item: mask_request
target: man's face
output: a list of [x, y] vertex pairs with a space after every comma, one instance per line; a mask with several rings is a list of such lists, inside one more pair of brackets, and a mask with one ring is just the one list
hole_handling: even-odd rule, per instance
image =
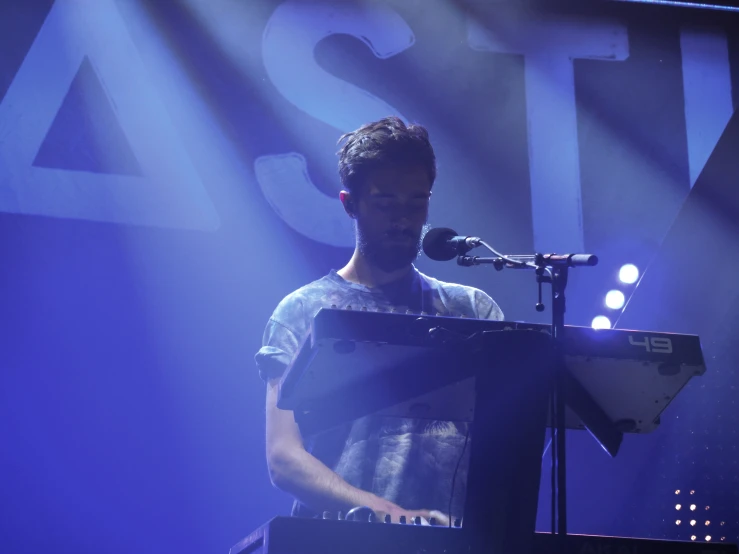
[[358, 207], [356, 211], [358, 244], [361, 253], [373, 264], [384, 271], [389, 272], [401, 269], [417, 258], [421, 250], [421, 243], [428, 215], [431, 184], [427, 173], [422, 166], [413, 165], [374, 170], [368, 177], [366, 185], [357, 203]]

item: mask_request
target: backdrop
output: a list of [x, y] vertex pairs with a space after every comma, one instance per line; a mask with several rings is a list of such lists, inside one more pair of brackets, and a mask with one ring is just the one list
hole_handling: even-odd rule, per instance
[[[602, 305], [606, 291], [619, 287], [629, 298], [634, 286], [619, 285], [615, 273], [624, 262], [647, 269], [734, 111], [739, 47], [735, 14], [601, 1], [544, 8], [534, 2], [426, 0], [33, 0], [0, 4], [0, 496], [0, 540], [6, 552], [222, 552], [272, 516], [289, 512], [290, 498], [271, 487], [264, 462], [264, 389], [252, 359], [271, 311], [285, 294], [345, 263], [352, 250], [352, 228], [339, 203], [335, 152], [338, 135], [391, 113], [427, 126], [439, 158], [429, 223], [484, 237], [505, 253], [590, 251], [602, 258], [599, 267], [574, 271], [569, 284], [567, 323], [586, 326], [598, 314], [619, 317]], [[694, 485], [687, 433], [717, 433], [717, 423], [686, 430], [680, 420], [709, 402], [719, 414], [731, 415], [737, 375], [706, 392], [715, 376], [710, 370], [669, 407], [661, 422], [673, 432], [627, 437], [619, 457], [610, 460], [586, 433], [570, 434], [570, 531], [581, 533], [737, 541], [739, 533], [739, 478], [736, 429], [725, 428], [720, 450], [706, 459], [724, 476], [721, 496]], [[535, 313], [536, 287], [533, 274], [442, 264], [421, 257], [417, 267], [439, 278], [480, 287], [497, 299], [508, 319], [547, 322], [551, 313]], [[539, 529], [548, 528], [548, 459], [544, 459]], [[650, 310], [681, 301], [668, 295]]]

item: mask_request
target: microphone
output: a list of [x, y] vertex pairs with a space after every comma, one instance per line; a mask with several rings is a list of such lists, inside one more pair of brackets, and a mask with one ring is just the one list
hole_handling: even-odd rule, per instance
[[481, 239], [477, 237], [471, 237], [459, 236], [454, 230], [447, 228], [433, 228], [425, 236], [423, 242], [423, 251], [430, 259], [438, 261], [447, 261], [464, 254], [481, 244]]

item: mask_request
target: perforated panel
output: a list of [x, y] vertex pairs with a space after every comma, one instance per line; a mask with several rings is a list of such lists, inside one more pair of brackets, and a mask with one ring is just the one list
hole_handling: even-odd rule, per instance
[[739, 542], [739, 399], [739, 378], [737, 374], [739, 363], [739, 301], [726, 322], [717, 329], [714, 342], [704, 345], [708, 370], [703, 380], [693, 382], [697, 387], [693, 405], [679, 413], [684, 429], [678, 436], [679, 452], [675, 458], [678, 475], [675, 481], [680, 485], [673, 490], [667, 511], [671, 510], [674, 515], [672, 537], [687, 540], [702, 540]]

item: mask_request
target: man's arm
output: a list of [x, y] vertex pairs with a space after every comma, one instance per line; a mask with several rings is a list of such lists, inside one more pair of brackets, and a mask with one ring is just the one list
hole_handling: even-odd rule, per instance
[[276, 406], [279, 388], [279, 379], [275, 378], [267, 381], [266, 414], [266, 446], [267, 462], [271, 481], [276, 487], [293, 496], [302, 503], [318, 511], [346, 511], [356, 506], [367, 506], [373, 510], [381, 517], [389, 513], [395, 522], [400, 515], [410, 515], [410, 511], [404, 511], [398, 506], [373, 494], [350, 485], [311, 454], [305, 450], [300, 432], [292, 411], [281, 410]]
[[[444, 515], [426, 510], [405, 510], [393, 503], [376, 495], [352, 486], [305, 449], [299, 428], [295, 421], [293, 412], [277, 408], [280, 378], [294, 353], [299, 349], [299, 338], [303, 333], [302, 329], [289, 327], [273, 316], [265, 329], [262, 347], [255, 357], [261, 375], [267, 383], [266, 402], [266, 456], [270, 478], [273, 484], [315, 511], [345, 512], [356, 506], [369, 506], [381, 519], [388, 514], [395, 523], [402, 514], [409, 518], [420, 516], [426, 518], [435, 517], [440, 524], [446, 525], [448, 521]], [[283, 321], [301, 321], [305, 319], [300, 312], [300, 302], [283, 301], [277, 309]]]

